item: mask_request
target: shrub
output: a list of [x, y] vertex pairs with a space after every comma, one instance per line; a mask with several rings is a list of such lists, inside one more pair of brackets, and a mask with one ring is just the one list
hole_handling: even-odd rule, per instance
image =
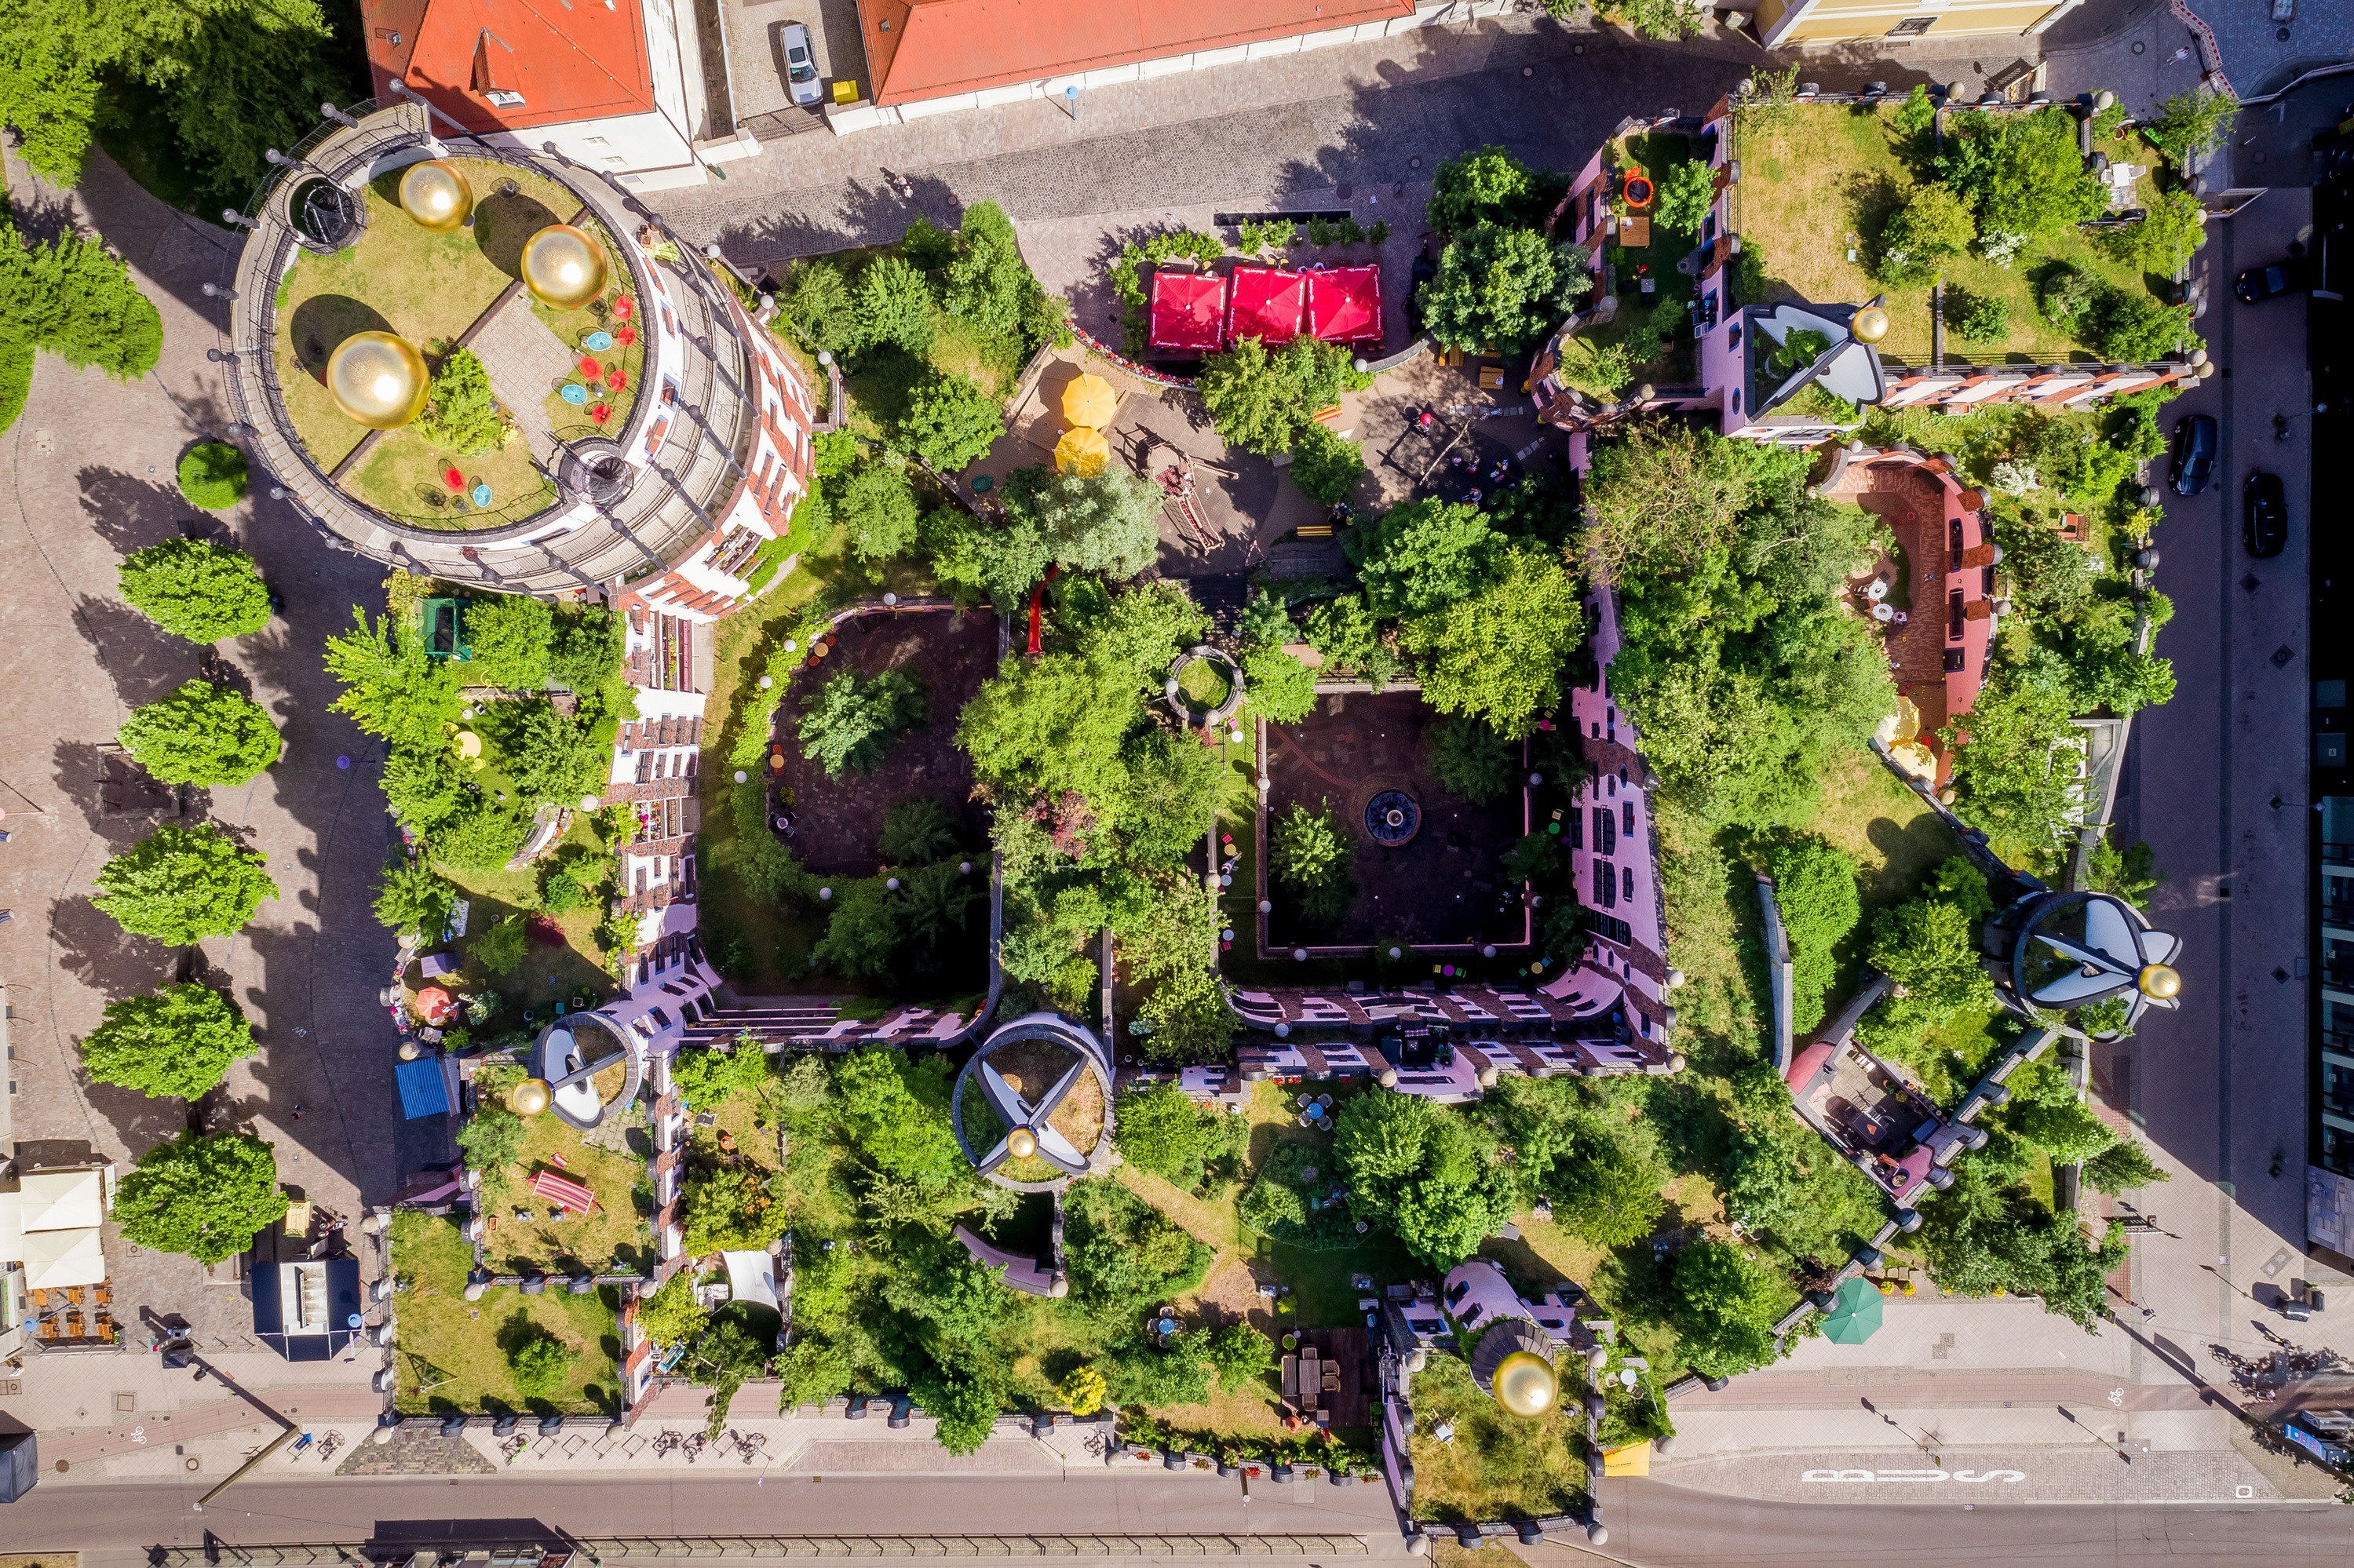
[[1146, 1087], [1132, 1088], [1119, 1096], [1115, 1107], [1113, 1139], [1122, 1158], [1139, 1169], [1164, 1178], [1189, 1192], [1200, 1188], [1210, 1167], [1227, 1153], [1227, 1141], [1221, 1113], [1201, 1108], [1175, 1082], [1164, 1082]]
[[1277, 881], [1299, 899], [1300, 916], [1311, 927], [1329, 927], [1344, 915], [1356, 892], [1352, 873], [1353, 849], [1330, 809], [1311, 810], [1301, 802], [1293, 802], [1287, 812], [1277, 819], [1269, 836], [1270, 868]]
[[1382, 638], [1379, 623], [1361, 595], [1352, 594], [1320, 604], [1310, 612], [1306, 640], [1323, 656], [1328, 671], [1351, 671], [1365, 679], [1377, 689], [1394, 673], [1399, 660]]
[[524, 916], [514, 913], [494, 923], [472, 943], [472, 955], [493, 976], [508, 975], [521, 966], [526, 950], [527, 936]]
[[913, 796], [896, 803], [886, 810], [880, 832], [878, 848], [885, 863], [899, 865], [927, 863], [942, 859], [957, 846], [957, 833], [947, 809], [933, 796]]
[[2056, 325], [2075, 331], [2094, 317], [2104, 291], [2104, 284], [2096, 275], [2063, 263], [2054, 268], [2037, 291], [2039, 309], [2047, 320]]
[[1827, 994], [1836, 977], [1836, 950], [1861, 919], [1857, 865], [1853, 858], [1827, 841], [1813, 835], [1792, 835], [1776, 841], [1766, 850], [1766, 867], [1776, 885], [1776, 897], [1792, 954], [1792, 1021], [1794, 1029], [1802, 1035], [1822, 1019]]
[[1714, 177], [1707, 164], [1696, 159], [1677, 163], [1659, 186], [1653, 210], [1657, 221], [1670, 234], [1688, 237], [1697, 235], [1715, 197]]
[[576, 1353], [552, 1335], [542, 1332], [521, 1340], [507, 1352], [511, 1375], [517, 1391], [527, 1398], [546, 1397], [560, 1388], [577, 1358]]
[[1980, 342], [1998, 342], [2008, 336], [2010, 326], [2009, 303], [1999, 298], [1979, 295], [1956, 289], [1946, 291], [1946, 321], [1959, 337]]
[[1919, 187], [1884, 225], [1879, 237], [1876, 271], [1882, 280], [1895, 285], [1926, 279], [1941, 260], [1962, 253], [1977, 238], [1977, 228], [1968, 207], [1948, 185], [1936, 182]]
[[193, 504], [208, 509], [222, 510], [234, 506], [246, 492], [248, 482], [248, 461], [241, 449], [221, 442], [201, 442], [192, 448], [181, 458], [176, 477], [182, 493]]
[[1090, 1415], [1101, 1409], [1106, 1394], [1106, 1381], [1102, 1374], [1091, 1366], [1084, 1364], [1073, 1369], [1056, 1386], [1056, 1395], [1074, 1416]]
[[822, 763], [830, 778], [839, 779], [847, 768], [870, 775], [878, 770], [892, 742], [903, 732], [925, 722], [928, 697], [920, 679], [905, 671], [890, 670], [864, 679], [847, 670], [836, 673], [815, 694], [803, 701], [799, 731], [804, 757]]
[[427, 404], [412, 424], [417, 432], [430, 444], [453, 456], [461, 458], [496, 450], [507, 442], [510, 425], [499, 407], [483, 365], [471, 350], [460, 347], [449, 354], [432, 375]]
[[2095, 319], [2094, 343], [2097, 352], [2112, 361], [2130, 362], [2158, 360], [2174, 355], [2190, 334], [2190, 306], [2166, 307], [2147, 293], [2112, 288], [2105, 293]]
[[1512, 787], [1518, 777], [1518, 758], [1507, 742], [1486, 725], [1469, 717], [1449, 716], [1435, 720], [1426, 731], [1426, 762], [1432, 773], [1448, 791], [1474, 805], [1487, 805]]
[[204, 643], [260, 630], [270, 620], [270, 594], [251, 559], [239, 551], [210, 542], [182, 538], [166, 541], [140, 550], [124, 559], [119, 569], [121, 592], [125, 599], [168, 632]]
[[269, 712], [237, 692], [202, 681], [192, 681], [156, 701], [136, 708], [117, 732], [120, 743], [152, 777], [164, 784], [243, 785], [279, 759], [283, 743]]
[[1341, 438], [1321, 422], [1311, 422], [1302, 430], [1294, 448], [1290, 472], [1295, 482], [1312, 499], [1328, 506], [1347, 500], [1367, 471], [1359, 444]]

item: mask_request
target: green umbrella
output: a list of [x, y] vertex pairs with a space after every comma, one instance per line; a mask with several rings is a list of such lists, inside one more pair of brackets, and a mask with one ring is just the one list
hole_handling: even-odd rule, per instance
[[1884, 1299], [1877, 1287], [1859, 1277], [1843, 1281], [1834, 1293], [1831, 1306], [1825, 1318], [1824, 1336], [1836, 1343], [1851, 1344], [1864, 1342], [1881, 1329]]

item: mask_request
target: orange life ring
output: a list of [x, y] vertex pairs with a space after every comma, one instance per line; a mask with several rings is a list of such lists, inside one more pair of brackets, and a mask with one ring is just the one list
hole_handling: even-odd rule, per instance
[[1646, 211], [1651, 203], [1655, 187], [1649, 178], [1640, 172], [1632, 172], [1627, 175], [1623, 187], [1623, 194], [1629, 208], [1635, 211]]

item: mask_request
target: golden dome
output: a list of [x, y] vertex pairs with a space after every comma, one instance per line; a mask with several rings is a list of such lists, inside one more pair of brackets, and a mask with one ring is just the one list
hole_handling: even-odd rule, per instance
[[398, 188], [398, 200], [405, 213], [420, 227], [434, 232], [449, 232], [462, 228], [472, 216], [474, 196], [464, 175], [449, 162], [431, 160], [412, 164], [404, 172]]
[[1891, 330], [1891, 319], [1885, 309], [1872, 304], [1855, 313], [1850, 323], [1850, 332], [1854, 338], [1868, 344], [1882, 342]]
[[1037, 1140], [1034, 1133], [1025, 1128], [1013, 1129], [1007, 1140], [1007, 1148], [1010, 1155], [1016, 1158], [1029, 1158], [1036, 1153]]
[[2178, 996], [2181, 990], [2181, 980], [2179, 972], [2168, 965], [2152, 964], [2141, 969], [2137, 979], [2137, 987], [2144, 996], [2156, 1000], [2170, 1000]]
[[421, 410], [430, 380], [421, 353], [412, 344], [390, 332], [368, 331], [346, 338], [330, 354], [325, 373], [326, 387], [339, 409], [349, 418], [371, 429], [392, 429], [407, 425]]
[[1536, 1417], [1553, 1408], [1558, 1398], [1559, 1387], [1556, 1371], [1543, 1357], [1532, 1351], [1518, 1351], [1503, 1358], [1491, 1379], [1497, 1402], [1509, 1413], [1524, 1417]]
[[541, 302], [558, 309], [578, 309], [597, 298], [606, 285], [607, 261], [600, 244], [586, 231], [569, 225], [553, 225], [535, 232], [525, 245], [521, 259], [521, 274], [527, 289]]
[[550, 1085], [544, 1079], [528, 1078], [508, 1092], [509, 1107], [518, 1115], [532, 1116], [540, 1114], [547, 1109], [552, 1098]]

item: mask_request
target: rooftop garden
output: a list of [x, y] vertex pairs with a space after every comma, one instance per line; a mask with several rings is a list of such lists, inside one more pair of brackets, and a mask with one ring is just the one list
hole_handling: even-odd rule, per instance
[[[471, 528], [522, 518], [554, 502], [554, 490], [531, 464], [530, 429], [547, 421], [547, 410], [504, 408], [464, 343], [482, 318], [519, 286], [522, 249], [532, 234], [551, 224], [578, 222], [599, 238], [616, 271], [615, 294], [630, 288], [615, 242], [561, 184], [527, 169], [482, 159], [451, 159], [468, 178], [478, 202], [471, 226], [438, 234], [411, 221], [398, 205], [399, 171], [380, 176], [358, 194], [367, 221], [356, 242], [330, 256], [300, 250], [277, 295], [278, 336], [273, 348], [289, 418], [313, 460], [362, 503], [414, 526]], [[339, 411], [323, 384], [328, 357], [345, 338], [363, 331], [391, 331], [424, 351], [436, 381], [426, 415], [395, 430], [372, 433]], [[570, 349], [591, 313], [560, 313], [562, 321], [534, 312]], [[626, 418], [625, 390], [613, 388], [608, 418]], [[482, 484], [490, 487], [487, 505], [474, 500]], [[533, 402], [555, 390], [534, 387]]]
[[470, 1304], [463, 1295], [473, 1255], [454, 1218], [400, 1209], [393, 1216], [389, 1251], [400, 1285], [400, 1332], [395, 1349], [395, 1408], [408, 1414], [492, 1412], [613, 1415], [620, 1413], [618, 1294], [612, 1286], [578, 1296], [559, 1287], [531, 1295], [503, 1289]]
[[2097, 118], [2094, 147], [2115, 164], [2140, 167], [2123, 205], [2147, 209], [2148, 218], [2111, 233], [2080, 228], [2109, 212], [2108, 187], [2080, 159], [2076, 114], [2062, 107], [2005, 112], [1947, 111], [1940, 139], [1927, 91], [1880, 105], [1795, 104], [1771, 71], [1767, 95], [1735, 112], [1735, 149], [1743, 177], [1733, 190], [1733, 226], [1742, 238], [1739, 291], [1743, 302], [1860, 302], [1884, 292], [1893, 327], [1879, 350], [1897, 363], [1926, 364], [1933, 351], [1931, 291], [1943, 280], [1948, 363], [2023, 363], [2154, 359], [2189, 334], [2186, 314], [2160, 302], [2177, 267], [2199, 238], [2197, 203], [2163, 165], [2165, 154], [2114, 109]]

